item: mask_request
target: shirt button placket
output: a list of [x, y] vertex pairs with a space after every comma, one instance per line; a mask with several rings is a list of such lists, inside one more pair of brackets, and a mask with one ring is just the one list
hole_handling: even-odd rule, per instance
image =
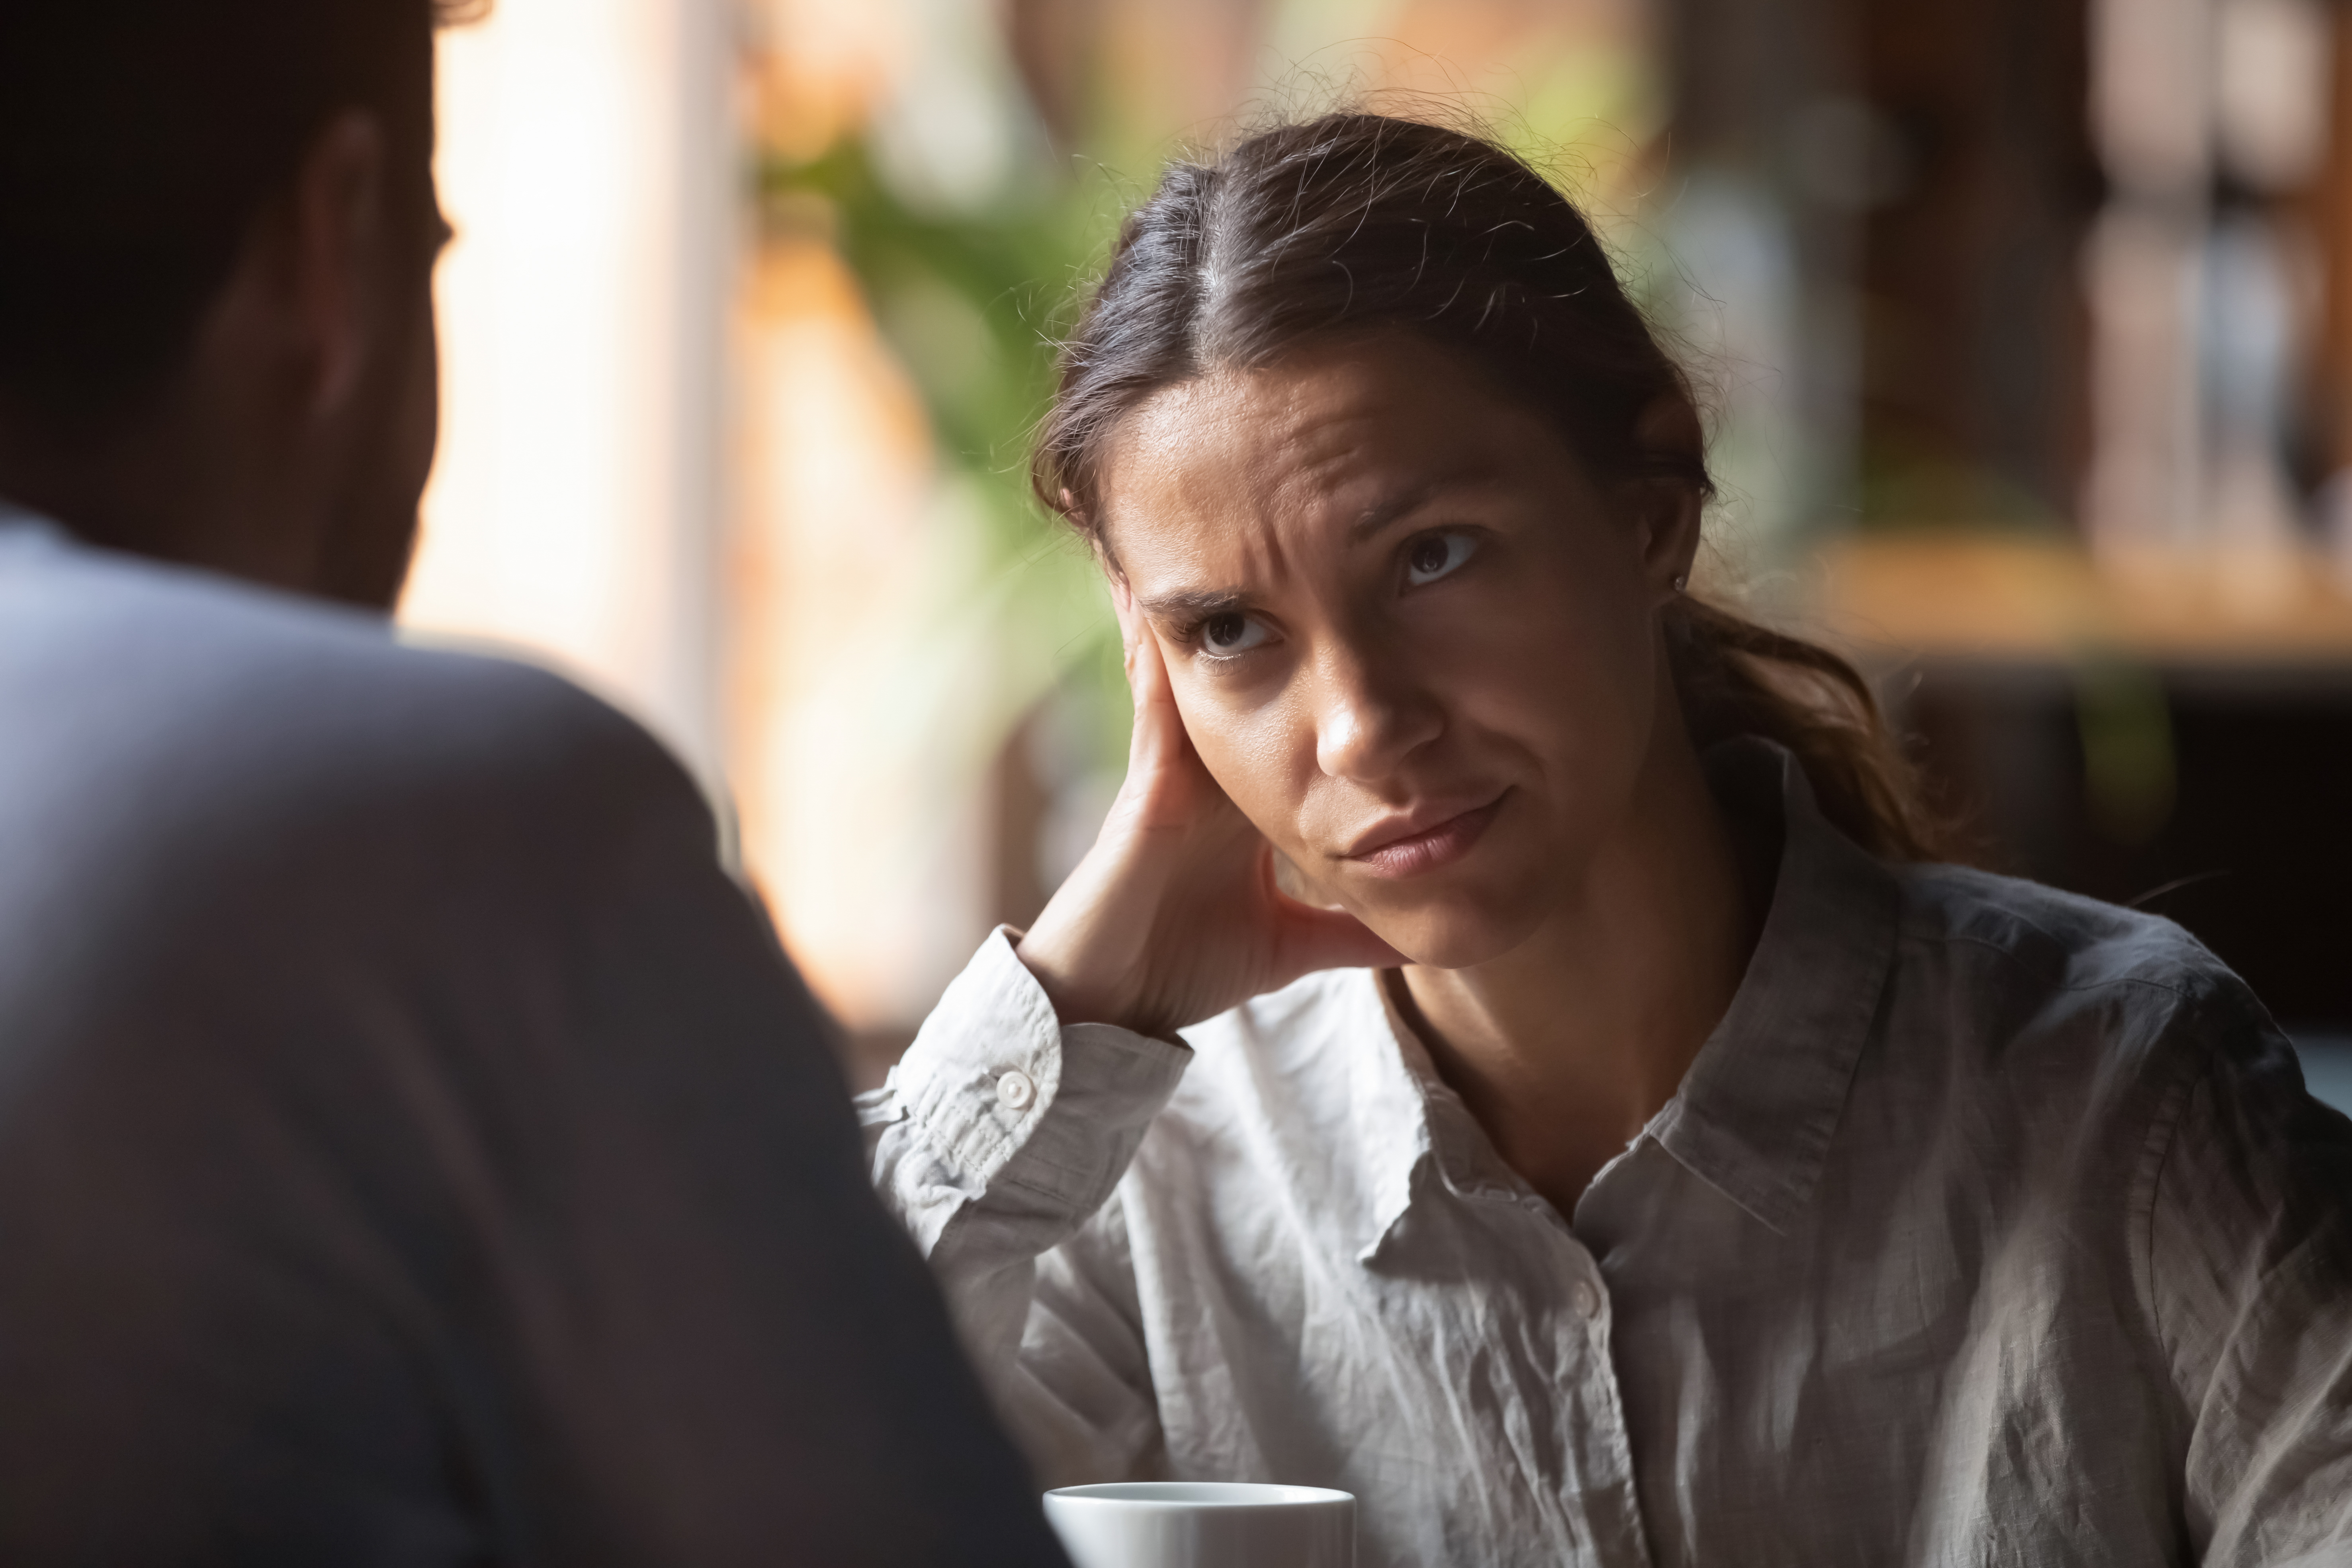
[[[1580, 1320], [1588, 1349], [1588, 1396], [1596, 1427], [1604, 1433], [1611, 1451], [1609, 1462], [1614, 1517], [1607, 1526], [1596, 1531], [1605, 1562], [1626, 1568], [1647, 1568], [1651, 1561], [1633, 1476], [1633, 1462], [1622, 1394], [1610, 1349], [1609, 1299], [1604, 1286], [1588, 1275], [1579, 1277], [1570, 1288], [1570, 1302]], [[1597, 1508], [1588, 1515], [1598, 1528], [1603, 1525]]]
[[1580, 1510], [1601, 1561], [1614, 1568], [1648, 1568], [1650, 1558], [1633, 1475], [1631, 1443], [1609, 1343], [1609, 1299], [1591, 1254], [1566, 1224], [1547, 1208], [1542, 1211], [1564, 1245], [1563, 1267], [1569, 1277], [1565, 1299], [1576, 1321], [1573, 1328], [1563, 1331], [1580, 1341], [1570, 1352], [1581, 1370], [1580, 1404], [1589, 1423], [1586, 1438], [1600, 1437], [1609, 1450], [1604, 1467], [1610, 1485], [1586, 1495]]

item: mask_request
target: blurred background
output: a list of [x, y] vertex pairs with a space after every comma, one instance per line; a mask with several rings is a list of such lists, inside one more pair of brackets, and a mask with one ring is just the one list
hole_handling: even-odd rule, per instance
[[1120, 772], [1128, 715], [1108, 605], [1087, 559], [1027, 501], [1023, 452], [1075, 294], [1165, 160], [1258, 120], [1352, 101], [1475, 120], [1552, 172], [1588, 208], [1704, 389], [1723, 493], [1706, 574], [1768, 616], [1830, 637], [1868, 668], [1989, 865], [2177, 918], [2243, 973], [2302, 1042], [2321, 1088], [2351, 1084], [2352, 892], [2352, 28], [2327, 0], [501, 0], [490, 20], [444, 37], [441, 179], [458, 237], [442, 272], [446, 435], [404, 620], [416, 635], [494, 639], [559, 665], [646, 719], [730, 805], [742, 858], [816, 989], [853, 1032], [857, 1077], [875, 1079], [992, 922], [1030, 919], [1091, 838]]

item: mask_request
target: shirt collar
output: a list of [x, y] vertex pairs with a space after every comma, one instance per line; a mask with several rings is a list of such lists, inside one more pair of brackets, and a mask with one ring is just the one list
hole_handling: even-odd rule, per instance
[[[1791, 754], [1773, 742], [1749, 737], [1712, 747], [1704, 760], [1712, 789], [1738, 815], [1769, 821], [1777, 805], [1783, 838], [1770, 909], [1743, 983], [1674, 1097], [1644, 1130], [1674, 1158], [1777, 1233], [1786, 1234], [1809, 1203], [1843, 1113], [1848, 1086], [1869, 1034], [1894, 953], [1897, 890], [1893, 873], [1822, 817], [1804, 772]], [[1356, 1238], [1360, 1260], [1371, 1263], [1433, 1178], [1462, 1197], [1524, 1197], [1526, 1189], [1503, 1166], [1465, 1106], [1438, 1075], [1423, 1045], [1387, 1001], [1380, 972], [1366, 969], [1345, 976], [1349, 1037], [1394, 1046], [1351, 1052], [1351, 1125], [1370, 1157], [1372, 1181]]]
[[1783, 826], [1782, 853], [1766, 924], [1732, 1005], [1687, 1071], [1680, 1089], [1647, 1130], [1673, 1157], [1779, 1234], [1786, 1234], [1809, 1204], [1843, 1114], [1850, 1081], [1869, 1037], [1894, 956], [1898, 893], [1893, 873], [1823, 818], [1802, 768], [1785, 748], [1752, 737], [1718, 745], [1706, 758], [1711, 785], [1721, 799], [1765, 805], [1777, 794]]
[[1522, 1200], [1528, 1189], [1502, 1161], [1469, 1109], [1438, 1072], [1425, 1047], [1389, 997], [1385, 972], [1361, 969], [1346, 976], [1352, 1012], [1349, 1037], [1383, 1042], [1393, 1048], [1352, 1051], [1351, 1121], [1370, 1157], [1369, 1200], [1357, 1237], [1359, 1261], [1370, 1263], [1403, 1221], [1416, 1198], [1432, 1180], [1459, 1197]]
[[1450, 1107], [1466, 1117], [1467, 1111], [1438, 1075], [1423, 1045], [1386, 1000], [1381, 971], [1368, 969], [1348, 973], [1342, 984], [1349, 1009], [1348, 1036], [1370, 1046], [1347, 1053], [1350, 1079], [1349, 1123], [1367, 1158], [1369, 1180], [1352, 1238], [1359, 1262], [1370, 1263], [1411, 1206], [1441, 1147], [1459, 1147], [1464, 1141], [1437, 1131]]

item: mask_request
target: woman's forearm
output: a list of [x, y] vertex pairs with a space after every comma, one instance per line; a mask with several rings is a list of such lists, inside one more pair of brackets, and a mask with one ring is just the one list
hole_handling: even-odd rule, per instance
[[[1192, 1057], [1188, 1048], [1101, 1024], [1065, 1026], [1000, 932], [950, 988], [884, 1089], [861, 1098], [877, 1190], [932, 1265], [972, 1361], [1038, 1467], [1054, 1479], [1119, 1470], [1154, 1428], [1143, 1346], [1132, 1334], [1134, 1280], [1104, 1211], [1151, 1121], [1173, 1091]], [[1053, 1353], [1056, 1338], [1085, 1345], [1083, 1356]], [[1059, 1249], [1056, 1267], [1041, 1271], [1038, 1260]], [[1024, 1358], [1024, 1336], [1042, 1342]]]

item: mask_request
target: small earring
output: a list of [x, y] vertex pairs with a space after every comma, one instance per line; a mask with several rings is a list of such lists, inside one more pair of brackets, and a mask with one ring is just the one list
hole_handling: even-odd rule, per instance
[[1682, 573], [1676, 574], [1672, 580], [1672, 590], [1677, 594], [1681, 594], [1685, 590], [1688, 581], [1688, 573]]

